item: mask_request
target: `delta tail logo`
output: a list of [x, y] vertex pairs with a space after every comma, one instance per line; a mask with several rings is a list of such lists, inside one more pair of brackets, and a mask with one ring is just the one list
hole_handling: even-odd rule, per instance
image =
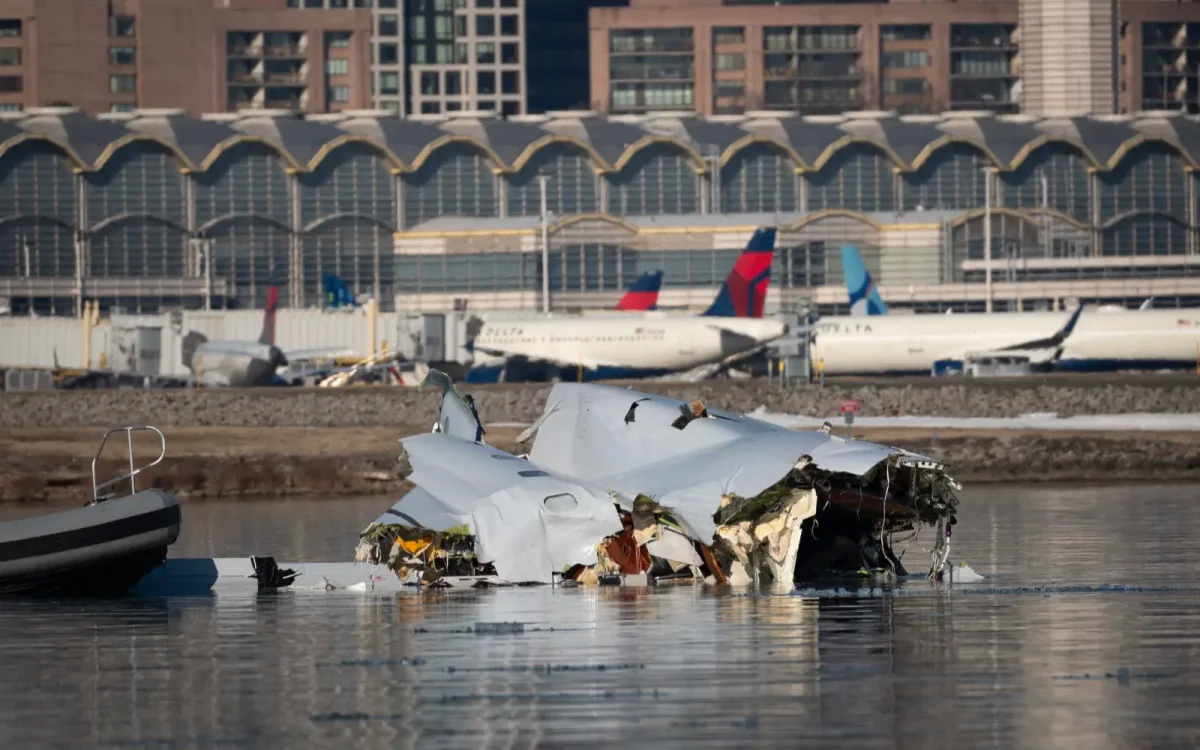
[[776, 234], [776, 228], [761, 228], [756, 230], [735, 264], [712, 305], [703, 315], [709, 316], [762, 318], [770, 277]]

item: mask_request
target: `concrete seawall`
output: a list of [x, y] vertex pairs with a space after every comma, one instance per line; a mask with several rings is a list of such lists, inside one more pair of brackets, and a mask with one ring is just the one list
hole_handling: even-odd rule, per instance
[[[1012, 417], [1033, 413], [1056, 412], [1061, 416], [1134, 413], [1200, 413], [1200, 379], [1190, 375], [1134, 378], [1091, 378], [1083, 380], [1049, 378], [955, 382], [928, 380], [828, 384], [823, 388], [808, 386], [782, 390], [764, 380], [691, 383], [631, 382], [636, 389], [683, 399], [702, 398], [711, 407], [746, 413], [762, 406], [773, 412], [817, 416], [835, 416], [842, 398], [857, 398], [862, 416]], [[399, 424], [431, 424], [436, 421], [439, 399], [434, 393], [415, 389], [354, 387], [345, 389], [159, 390], [61, 391], [0, 393], [0, 428], [107, 426], [146, 423], [162, 426], [293, 427], [383, 427]], [[549, 389], [548, 384], [462, 387], [474, 396], [482, 419], [486, 422], [532, 422], [542, 412]]]

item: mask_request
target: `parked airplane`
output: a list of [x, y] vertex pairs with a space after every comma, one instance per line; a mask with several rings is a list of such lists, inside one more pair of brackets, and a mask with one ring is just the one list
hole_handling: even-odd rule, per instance
[[853, 245], [842, 245], [841, 250], [842, 265], [846, 284], [849, 293], [850, 311], [851, 316], [867, 316], [888, 315], [888, 310], [881, 297], [878, 289], [874, 284], [858, 249]]
[[[192, 373], [195, 381], [201, 385], [240, 387], [287, 384], [277, 373], [278, 369], [288, 364], [289, 357], [275, 344], [275, 324], [279, 290], [276, 285], [269, 288], [261, 335], [257, 342], [233, 340], [208, 340], [205, 335], [197, 331], [189, 331], [184, 337], [181, 345], [183, 362]], [[293, 360], [350, 353], [354, 351], [343, 347], [291, 352]]]
[[1200, 339], [1200, 309], [1090, 310], [1084, 314], [1081, 306], [1073, 312], [980, 313], [873, 317], [868, 319], [843, 316], [821, 318], [813, 326], [813, 361], [822, 363], [827, 375], [936, 374], [961, 370], [967, 360], [991, 360], [1023, 364], [1033, 369], [1060, 371], [1106, 371], [1195, 367]]
[[257, 342], [230, 340], [211, 340], [197, 331], [189, 331], [182, 340], [182, 359], [200, 385], [246, 387], [282, 383], [275, 374], [278, 368], [287, 364], [287, 358], [274, 342], [276, 312], [278, 301], [278, 287], [271, 286], [268, 293], [262, 332]]
[[657, 309], [657, 303], [663, 277], [663, 271], [650, 271], [645, 273], [635, 281], [618, 303], [615, 309], [627, 311], [651, 311]]
[[761, 319], [768, 285], [775, 240], [775, 228], [756, 230], [710, 307], [700, 316], [669, 316], [661, 314], [599, 316], [485, 324], [471, 343], [472, 350], [502, 360], [478, 365], [467, 373], [466, 382], [573, 379], [580, 375], [583, 380], [660, 376], [741, 355], [786, 334], [787, 327], [780, 322]]

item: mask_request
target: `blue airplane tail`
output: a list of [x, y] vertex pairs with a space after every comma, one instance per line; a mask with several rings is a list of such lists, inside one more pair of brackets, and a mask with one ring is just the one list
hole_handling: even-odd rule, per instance
[[756, 230], [738, 259], [713, 302], [703, 315], [708, 316], [761, 318], [769, 283], [776, 235], [776, 228], [770, 227]]
[[325, 306], [329, 308], [358, 307], [357, 303], [354, 297], [342, 279], [335, 275], [324, 275], [323, 284], [325, 296]]
[[853, 245], [842, 245], [841, 250], [842, 262], [846, 285], [848, 289], [851, 315], [887, 315], [887, 308], [874, 284], [857, 247]]

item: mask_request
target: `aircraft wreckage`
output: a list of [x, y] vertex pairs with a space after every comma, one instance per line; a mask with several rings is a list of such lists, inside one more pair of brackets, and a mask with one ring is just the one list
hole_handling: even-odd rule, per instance
[[822, 575], [871, 571], [907, 576], [894, 540], [928, 526], [936, 529], [929, 577], [940, 580], [954, 576], [948, 557], [959, 486], [938, 462], [897, 448], [834, 436], [827, 429], [811, 432], [793, 431], [743, 416], [613, 386], [570, 383], [554, 384], [542, 416], [517, 440], [529, 453], [517, 456], [488, 445], [472, 399], [460, 393], [445, 374], [432, 370], [424, 385], [437, 385], [443, 392], [440, 416], [432, 432], [402, 439], [401, 472], [415, 487], [361, 533], [355, 561], [393, 572], [401, 584], [435, 586], [541, 584], [589, 585], [640, 581], [686, 580], [785, 587]]

